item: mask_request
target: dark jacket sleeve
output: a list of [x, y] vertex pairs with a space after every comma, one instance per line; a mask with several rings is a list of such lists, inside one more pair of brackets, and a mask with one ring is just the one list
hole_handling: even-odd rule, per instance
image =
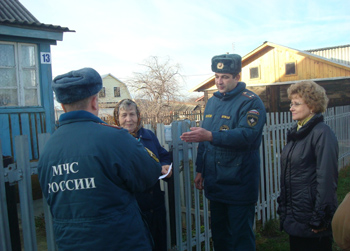
[[338, 143], [336, 137], [330, 128], [328, 126], [322, 128], [325, 130], [319, 130], [319, 131], [314, 139], [313, 145], [315, 146], [315, 153], [317, 165], [316, 170], [317, 179], [316, 198], [313, 215], [310, 220], [309, 225], [314, 229], [328, 227], [331, 222], [332, 217], [336, 209], [335, 205], [337, 184], [338, 180]]
[[150, 155], [141, 143], [136, 140], [125, 130], [121, 131], [124, 135], [121, 135], [117, 138], [119, 142], [123, 142], [123, 146], [118, 145], [115, 149], [115, 155], [111, 158], [114, 158], [114, 165], [116, 168], [116, 177], [121, 180], [122, 184], [126, 187], [126, 189], [132, 192], [142, 192], [151, 187], [157, 182], [159, 177], [161, 173], [161, 167], [159, 162], [152, 157]]

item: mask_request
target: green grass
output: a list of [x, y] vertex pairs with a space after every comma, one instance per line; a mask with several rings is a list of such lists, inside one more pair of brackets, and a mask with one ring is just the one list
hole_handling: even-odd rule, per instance
[[338, 183], [337, 196], [339, 205], [342, 202], [348, 192], [350, 192], [350, 165], [345, 168], [344, 168], [339, 172]]
[[[267, 222], [265, 226], [257, 225], [256, 230], [257, 228], [256, 237], [256, 250], [259, 251], [289, 251], [289, 236], [284, 232], [280, 232], [279, 227], [279, 220], [274, 219]], [[347, 193], [350, 192], [350, 164], [348, 166], [342, 169], [339, 173], [338, 186], [337, 193], [338, 203], [340, 204], [344, 198]], [[333, 247], [333, 251], [340, 251], [341, 249], [334, 242]]]
[[289, 250], [289, 238], [287, 234], [285, 232], [281, 232], [279, 229], [279, 220], [273, 219], [275, 220], [269, 220], [269, 221], [265, 223], [265, 226], [257, 225], [256, 240], [256, 249], [257, 251], [268, 250], [277, 250], [275, 251]]

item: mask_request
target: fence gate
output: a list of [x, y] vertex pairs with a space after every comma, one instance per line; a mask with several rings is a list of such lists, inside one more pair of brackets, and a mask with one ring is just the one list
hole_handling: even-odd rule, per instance
[[[18, 184], [19, 199], [20, 207], [22, 232], [23, 234], [23, 242], [24, 250], [35, 251], [37, 250], [37, 246], [34, 211], [32, 192], [31, 175], [37, 174], [37, 162], [30, 162], [29, 151], [30, 146], [27, 135], [19, 135], [15, 137], [15, 144], [16, 158], [15, 163], [10, 164], [6, 167], [3, 166], [3, 153], [0, 141], [0, 150], [1, 154], [0, 161], [0, 193], [1, 197], [0, 212], [0, 250], [9, 251], [13, 249], [11, 242], [11, 234], [9, 222], [9, 214], [7, 206], [6, 185], [6, 181], [10, 185]], [[43, 206], [45, 215], [46, 231], [47, 242], [48, 250], [57, 250], [53, 236], [53, 232], [51, 216], [46, 201], [43, 200]], [[42, 134], [38, 136], [39, 142], [39, 151], [42, 150], [44, 145], [49, 138], [49, 134]]]

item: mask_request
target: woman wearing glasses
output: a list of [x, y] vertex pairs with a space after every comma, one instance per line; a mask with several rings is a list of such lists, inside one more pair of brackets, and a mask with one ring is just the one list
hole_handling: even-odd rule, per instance
[[336, 191], [338, 178], [338, 143], [335, 135], [329, 126], [324, 123], [324, 118], [322, 114], [327, 108], [328, 100], [324, 88], [312, 81], [302, 81], [290, 86], [288, 90], [288, 97], [291, 101], [290, 108], [293, 120], [297, 120], [297, 124], [290, 129], [287, 134], [287, 143], [282, 152], [281, 157], [281, 178], [280, 182], [281, 188], [278, 200], [279, 207], [278, 212], [280, 216], [281, 229], [290, 235], [290, 250], [296, 250], [300, 251], [305, 250], [332, 250], [332, 242], [331, 221], [334, 213], [337, 207]]

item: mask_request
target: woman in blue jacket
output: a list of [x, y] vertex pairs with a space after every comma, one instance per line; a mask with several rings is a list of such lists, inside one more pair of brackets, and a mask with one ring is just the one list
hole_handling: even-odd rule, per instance
[[[158, 159], [162, 167], [162, 174], [167, 174], [171, 161], [171, 157], [168, 151], [165, 150], [160, 144], [155, 134], [151, 131], [142, 127], [140, 112], [136, 103], [129, 99], [124, 99], [118, 103], [114, 110], [114, 117], [116, 124], [128, 130], [130, 134], [143, 144], [146, 149], [151, 152], [151, 154], [154, 158]], [[148, 224], [155, 244], [154, 251], [167, 251], [166, 234], [166, 216], [164, 192], [160, 188], [160, 182], [159, 181], [151, 188], [142, 193], [137, 193], [136, 198], [140, 208], [143, 213]], [[169, 178], [172, 173], [170, 172], [165, 178]]]

